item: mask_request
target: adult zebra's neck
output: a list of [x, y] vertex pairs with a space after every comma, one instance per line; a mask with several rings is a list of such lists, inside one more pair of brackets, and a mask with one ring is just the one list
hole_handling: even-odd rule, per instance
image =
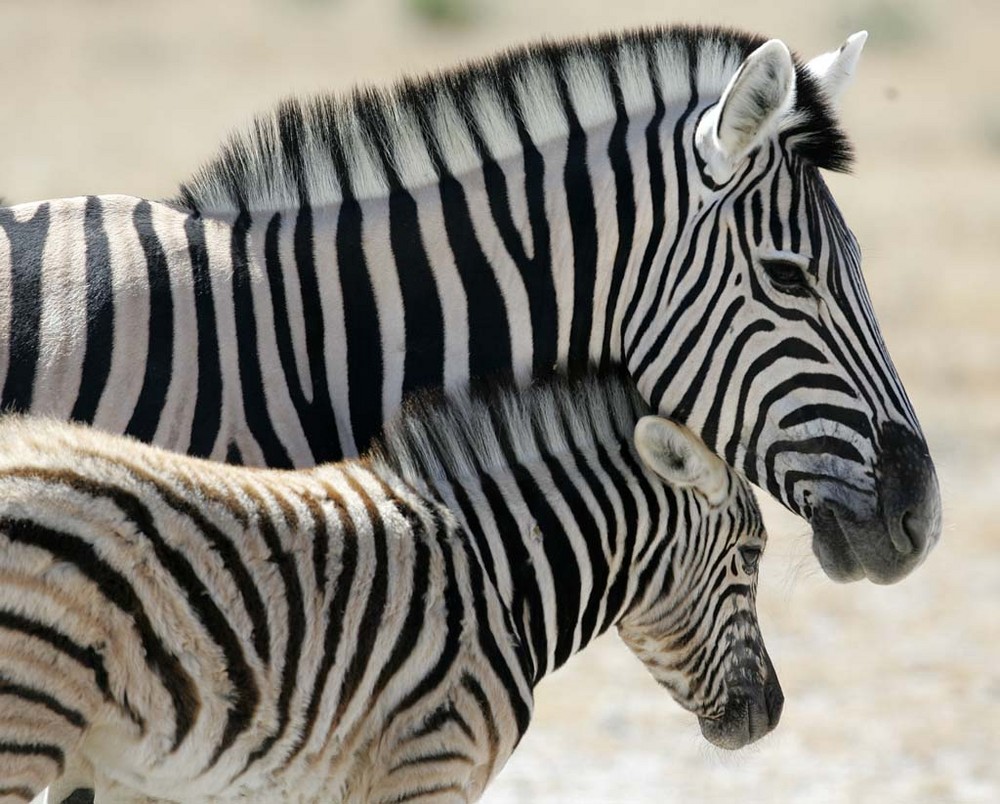
[[[349, 437], [340, 437], [346, 454], [363, 449], [407, 393], [425, 386], [463, 387], [476, 378], [508, 374], [522, 382], [558, 369], [574, 375], [588, 366], [623, 363], [624, 333], [649, 325], [638, 297], [646, 285], [663, 283], [669, 250], [686, 221], [686, 174], [697, 108], [714, 100], [755, 40], [717, 31], [670, 29], [525, 49], [419, 82], [347, 98], [288, 104], [231, 143], [222, 156], [182, 189], [180, 203], [205, 216], [237, 217], [273, 285], [286, 282], [289, 306], [300, 287], [306, 332], [325, 329], [325, 342], [301, 349], [299, 362], [325, 352], [327, 367], [347, 368], [348, 382], [328, 383], [336, 412], [350, 408]], [[341, 406], [335, 396], [346, 387], [350, 398]]]
[[511, 389], [443, 406], [419, 403], [390, 425], [378, 454], [405, 479], [442, 500], [458, 517], [490, 587], [495, 588], [510, 619], [506, 629], [516, 635], [526, 676], [535, 683], [621, 619], [643, 583], [633, 570], [662, 537], [667, 522], [656, 513], [670, 507], [669, 490], [646, 471], [632, 448], [633, 427], [644, 409], [631, 387], [619, 377], [607, 376], [578, 382], [546, 383], [521, 392]]

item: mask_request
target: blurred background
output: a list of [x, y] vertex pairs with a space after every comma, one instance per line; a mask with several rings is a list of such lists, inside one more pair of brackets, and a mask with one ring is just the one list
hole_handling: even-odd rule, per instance
[[806, 58], [838, 46], [848, 34], [863, 27], [871, 34], [856, 83], [844, 97], [843, 120], [858, 149], [855, 175], [829, 177], [834, 193], [865, 250], [867, 280], [889, 346], [929, 438], [944, 491], [944, 539], [924, 566], [898, 586], [834, 585], [821, 575], [809, 549], [807, 526], [771, 502], [765, 505], [771, 539], [763, 564], [759, 606], [764, 633], [787, 698], [784, 716], [774, 735], [734, 756], [707, 746], [693, 717], [681, 711], [610, 634], [539, 688], [537, 716], [521, 746], [486, 797], [486, 802], [1000, 802], [1000, 265], [1000, 73], [996, 52], [1000, 5], [996, 0], [844, 0], [833, 2], [706, 0], [247, 0], [241, 2], [92, 0], [0, 2], [0, 192], [8, 203], [66, 195], [115, 192], [163, 198], [213, 153], [228, 131], [287, 95], [339, 90], [452, 64], [524, 40], [672, 22], [723, 23], [781, 38]]

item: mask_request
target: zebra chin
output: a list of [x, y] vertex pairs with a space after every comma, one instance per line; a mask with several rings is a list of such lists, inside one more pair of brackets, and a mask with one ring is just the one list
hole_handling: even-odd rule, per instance
[[716, 747], [729, 750], [738, 750], [756, 741], [774, 729], [779, 722], [784, 702], [784, 696], [772, 670], [772, 677], [759, 689], [731, 697], [721, 717], [715, 718], [699, 717], [699, 723], [703, 736]]
[[921, 564], [939, 539], [941, 530], [941, 508], [939, 487], [934, 467], [922, 438], [903, 426], [891, 423], [883, 426], [880, 439], [881, 455], [876, 475], [876, 505], [859, 515], [843, 501], [830, 501], [815, 505], [811, 519], [813, 530], [813, 551], [825, 573], [836, 582], [849, 582], [866, 578], [877, 584], [891, 584], [899, 581]]

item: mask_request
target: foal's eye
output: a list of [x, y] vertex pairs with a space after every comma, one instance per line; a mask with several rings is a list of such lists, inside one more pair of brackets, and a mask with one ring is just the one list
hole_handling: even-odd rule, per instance
[[756, 572], [758, 567], [763, 548], [756, 546], [745, 545], [738, 548], [742, 559], [744, 571], [748, 574], [752, 574]]
[[761, 265], [768, 277], [777, 290], [794, 296], [808, 296], [811, 292], [811, 286], [805, 268], [793, 260], [776, 257], [760, 258]]

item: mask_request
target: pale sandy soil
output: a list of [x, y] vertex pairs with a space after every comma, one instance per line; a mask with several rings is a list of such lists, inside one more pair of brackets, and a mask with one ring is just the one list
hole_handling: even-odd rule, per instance
[[236, 3], [39, 0], [0, 5], [0, 191], [8, 201], [110, 191], [162, 197], [213, 151], [225, 131], [281, 96], [383, 80], [528, 38], [668, 21], [724, 22], [781, 37], [807, 56], [835, 46], [850, 31], [866, 26], [872, 34], [857, 83], [846, 100], [843, 116], [860, 154], [855, 176], [833, 178], [834, 191], [865, 249], [867, 277], [885, 334], [934, 450], [944, 491], [946, 532], [939, 548], [915, 575], [897, 587], [835, 586], [819, 574], [808, 548], [805, 525], [772, 504], [766, 509], [772, 538], [764, 563], [760, 605], [763, 628], [788, 701], [777, 733], [736, 757], [709, 750], [693, 722], [656, 687], [614, 637], [604, 639], [539, 689], [538, 716], [521, 747], [486, 799], [494, 804], [523, 801], [1000, 802], [1000, 525], [1000, 276], [1000, 72], [995, 54], [1000, 8], [996, 0], [925, 1], [853, 0], [837, 3], [770, 2], [765, 9], [742, 0], [562, 0], [478, 0], [482, 17], [469, 28], [431, 29], [406, 13], [401, 0], [261, 0]]

